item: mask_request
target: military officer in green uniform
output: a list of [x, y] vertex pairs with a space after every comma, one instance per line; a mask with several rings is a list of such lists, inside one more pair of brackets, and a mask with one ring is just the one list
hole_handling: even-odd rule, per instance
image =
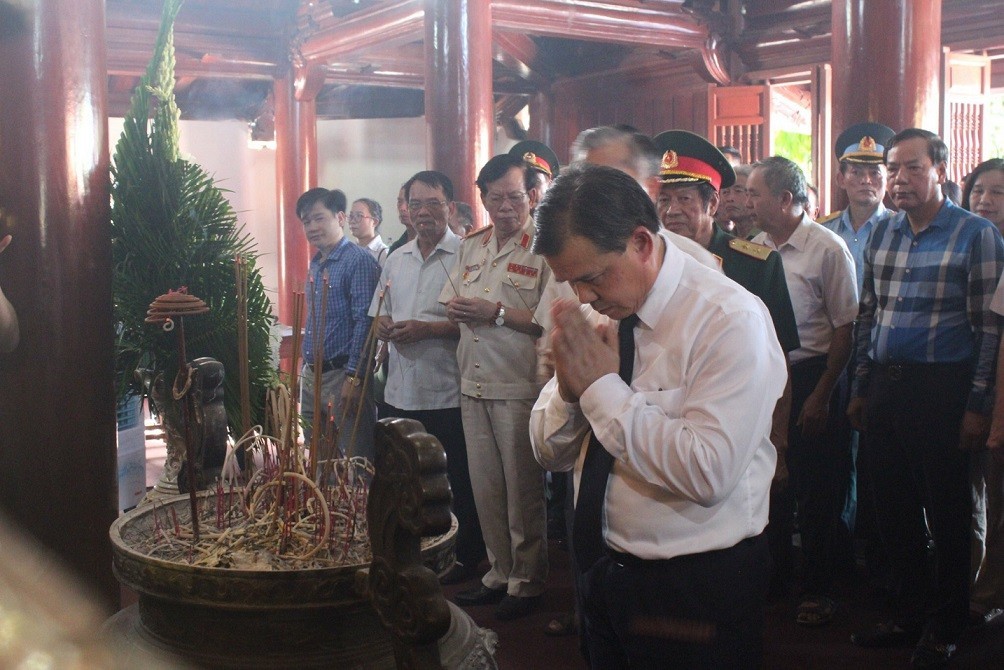
[[694, 240], [717, 257], [725, 274], [761, 299], [769, 310], [780, 342], [785, 352], [792, 351], [800, 346], [795, 319], [779, 254], [765, 246], [731, 236], [715, 225], [713, 217], [719, 203], [719, 189], [731, 187], [735, 179], [734, 170], [725, 157], [704, 138], [686, 131], [674, 130], [662, 133], [655, 138], [656, 144], [663, 153], [660, 174], [661, 185], [657, 206], [663, 225], [671, 231]]
[[[769, 310], [780, 343], [786, 354], [801, 346], [780, 255], [766, 246], [733, 237], [716, 226], [713, 218], [719, 204], [719, 189], [731, 187], [735, 179], [734, 170], [725, 157], [704, 138], [686, 131], [672, 130], [660, 134], [653, 139], [662, 154], [659, 177], [661, 184], [656, 206], [663, 226], [673, 232], [693, 240], [713, 254], [718, 260], [725, 275], [760, 298]], [[774, 413], [771, 438], [779, 454], [776, 480], [783, 481], [787, 475], [783, 454], [787, 446], [787, 431], [790, 408], [790, 385], [780, 400]]]

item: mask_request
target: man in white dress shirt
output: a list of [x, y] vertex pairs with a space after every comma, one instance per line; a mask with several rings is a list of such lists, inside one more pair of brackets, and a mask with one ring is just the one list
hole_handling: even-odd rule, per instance
[[448, 320], [445, 307], [438, 299], [457, 260], [461, 240], [447, 225], [454, 208], [453, 184], [444, 174], [434, 171], [422, 171], [413, 176], [404, 186], [416, 237], [387, 258], [370, 309], [370, 316], [378, 319], [378, 337], [388, 343], [389, 369], [380, 417], [403, 417], [417, 420], [440, 441], [447, 455], [448, 476], [453, 494], [453, 510], [458, 520], [456, 564], [443, 578], [444, 583], [457, 583], [475, 575], [486, 551], [474, 501], [460, 408], [460, 377], [456, 353], [460, 333], [457, 325]]
[[775, 563], [775, 588], [788, 579], [793, 565], [792, 546], [793, 505], [797, 503], [804, 568], [803, 597], [795, 617], [798, 623], [809, 626], [827, 625], [834, 615], [833, 579], [839, 557], [850, 553], [838, 551], [840, 542], [847, 540], [841, 519], [850, 480], [851, 458], [849, 427], [843, 415], [847, 386], [846, 367], [851, 351], [852, 329], [858, 308], [854, 263], [845, 243], [837, 234], [813, 221], [807, 212], [807, 184], [801, 169], [788, 159], [774, 155], [756, 164], [747, 182], [748, 206], [762, 232], [752, 240], [776, 250], [781, 255], [801, 346], [790, 353], [792, 394], [787, 461], [793, 492], [776, 490], [772, 500], [770, 532]]
[[544, 256], [558, 281], [567, 281], [586, 310], [570, 300], [558, 300], [552, 310], [555, 376], [544, 388], [531, 414], [531, 437], [537, 459], [548, 469], [576, 471], [576, 505], [573, 537], [584, 622], [584, 646], [591, 667], [757, 667], [762, 653], [762, 611], [769, 575], [768, 549], [763, 533], [777, 454], [769, 439], [772, 411], [785, 385], [787, 367], [769, 315], [761, 300], [677, 248], [662, 229], [653, 203], [636, 181], [621, 171], [599, 166], [574, 166], [555, 181], [537, 210], [534, 251]]

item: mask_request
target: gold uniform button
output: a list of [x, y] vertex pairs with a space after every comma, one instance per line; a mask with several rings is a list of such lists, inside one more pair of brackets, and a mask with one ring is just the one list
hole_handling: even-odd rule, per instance
[[498, 267], [497, 266], [497, 262], [493, 262], [492, 264], [492, 268]]
[[490, 292], [490, 288], [487, 287], [483, 289], [485, 293], [489, 293]]
[[474, 339], [474, 342], [479, 342], [479, 338], [480, 337], [476, 336], [472, 339]]
[[482, 387], [480, 383], [477, 383], [476, 386], [477, 389], [481, 389]]
[[476, 368], [480, 368], [480, 363], [475, 363], [474, 366]]
[[481, 398], [482, 396], [482, 394], [480, 392], [476, 394], [476, 397]]

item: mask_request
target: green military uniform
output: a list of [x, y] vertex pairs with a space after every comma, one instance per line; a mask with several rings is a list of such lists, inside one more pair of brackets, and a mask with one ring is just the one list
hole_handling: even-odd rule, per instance
[[739, 239], [714, 226], [708, 250], [720, 259], [724, 274], [761, 299], [769, 310], [780, 344], [785, 352], [791, 352], [801, 346], [780, 255], [766, 246]]

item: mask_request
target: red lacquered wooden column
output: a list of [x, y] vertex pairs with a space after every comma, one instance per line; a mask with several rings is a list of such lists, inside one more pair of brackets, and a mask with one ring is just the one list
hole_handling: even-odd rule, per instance
[[491, 157], [494, 128], [491, 53], [492, 40], [490, 3], [482, 0], [426, 0], [425, 23], [426, 78], [425, 93], [425, 114], [427, 130], [427, 145], [430, 167], [447, 175], [454, 182], [456, 199], [476, 205], [479, 201], [475, 181], [479, 168]]
[[116, 515], [116, 425], [114, 387], [106, 102], [105, 3], [50, 0], [14, 3], [1, 1], [4, 19], [0, 28], [0, 183], [0, 236], [12, 233], [15, 241], [0, 257], [0, 283], [20, 315], [22, 341], [14, 353], [0, 356], [0, 507], [49, 548], [110, 606], [117, 606], [119, 590], [111, 571], [111, 549], [107, 530]]
[[278, 305], [279, 319], [282, 324], [291, 325], [292, 313], [292, 291], [303, 290], [309, 258], [309, 246], [295, 210], [296, 201], [303, 192], [317, 185], [316, 138], [316, 109], [312, 101], [302, 103], [296, 99], [294, 73], [276, 80], [274, 88], [275, 109], [277, 211], [278, 255]]
[[939, 90], [941, 47], [941, 0], [885, 0], [878, 2], [863, 0], [832, 0], [833, 138], [843, 129], [856, 122], [867, 121], [880, 122], [898, 131], [908, 127], [919, 127], [937, 132], [939, 125]]
[[[882, 123], [897, 131], [910, 127], [921, 127], [936, 132], [939, 128], [941, 0], [888, 0], [881, 2], [862, 0], [832, 0], [832, 137], [836, 138], [843, 129], [857, 122], [870, 121]], [[846, 194], [835, 186], [835, 180], [831, 186], [833, 211], [847, 206]]]

